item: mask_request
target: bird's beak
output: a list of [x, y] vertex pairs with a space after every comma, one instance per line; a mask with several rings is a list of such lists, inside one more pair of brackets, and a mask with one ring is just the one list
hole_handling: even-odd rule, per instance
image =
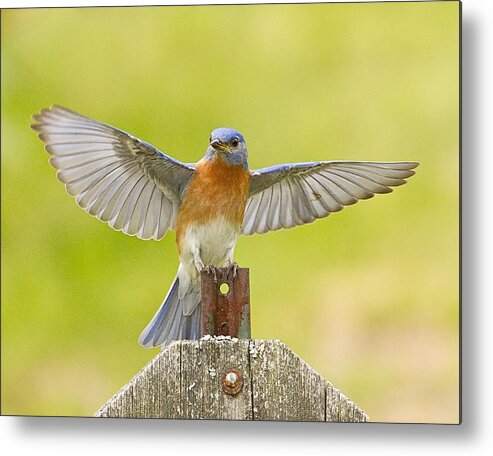
[[218, 139], [214, 139], [214, 140], [210, 142], [210, 146], [212, 146], [215, 150], [220, 151], [230, 152], [231, 151], [229, 147], [223, 143]]

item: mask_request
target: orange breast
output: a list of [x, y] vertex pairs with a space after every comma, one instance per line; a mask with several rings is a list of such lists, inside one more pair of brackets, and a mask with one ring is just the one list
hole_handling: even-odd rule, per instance
[[176, 222], [176, 241], [180, 249], [180, 241], [187, 227], [191, 225], [205, 224], [219, 217], [223, 217], [239, 228], [243, 221], [245, 208], [249, 193], [250, 179], [250, 172], [241, 165], [231, 165], [224, 161], [220, 156], [211, 161], [204, 159], [197, 163], [195, 173], [190, 182], [179, 212]]

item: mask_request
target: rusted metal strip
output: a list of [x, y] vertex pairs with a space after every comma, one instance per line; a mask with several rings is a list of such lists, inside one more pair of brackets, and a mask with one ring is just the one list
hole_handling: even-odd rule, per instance
[[202, 320], [202, 335], [220, 335], [250, 339], [250, 307], [249, 268], [236, 268], [236, 276], [232, 268], [218, 268], [213, 272], [201, 271], [201, 290], [202, 300], [201, 304]]

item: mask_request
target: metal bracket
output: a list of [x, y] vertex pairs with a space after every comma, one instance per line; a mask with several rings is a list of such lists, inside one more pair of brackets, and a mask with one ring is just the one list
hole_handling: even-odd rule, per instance
[[202, 298], [201, 307], [201, 323], [202, 337], [206, 334], [228, 336], [249, 339], [251, 334], [250, 325], [250, 305], [249, 268], [236, 268], [236, 276], [232, 268], [218, 268], [211, 272], [201, 271], [201, 294]]

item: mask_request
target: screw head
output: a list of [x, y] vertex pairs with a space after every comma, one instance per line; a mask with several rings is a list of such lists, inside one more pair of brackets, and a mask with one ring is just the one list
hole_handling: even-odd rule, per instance
[[230, 372], [226, 374], [225, 379], [225, 385], [230, 388], [233, 388], [237, 386], [238, 381], [238, 377], [236, 373], [234, 372]]
[[237, 369], [231, 368], [227, 369], [223, 376], [222, 381], [223, 390], [228, 394], [232, 395], [236, 395], [241, 391], [243, 384], [243, 378], [240, 372]]

